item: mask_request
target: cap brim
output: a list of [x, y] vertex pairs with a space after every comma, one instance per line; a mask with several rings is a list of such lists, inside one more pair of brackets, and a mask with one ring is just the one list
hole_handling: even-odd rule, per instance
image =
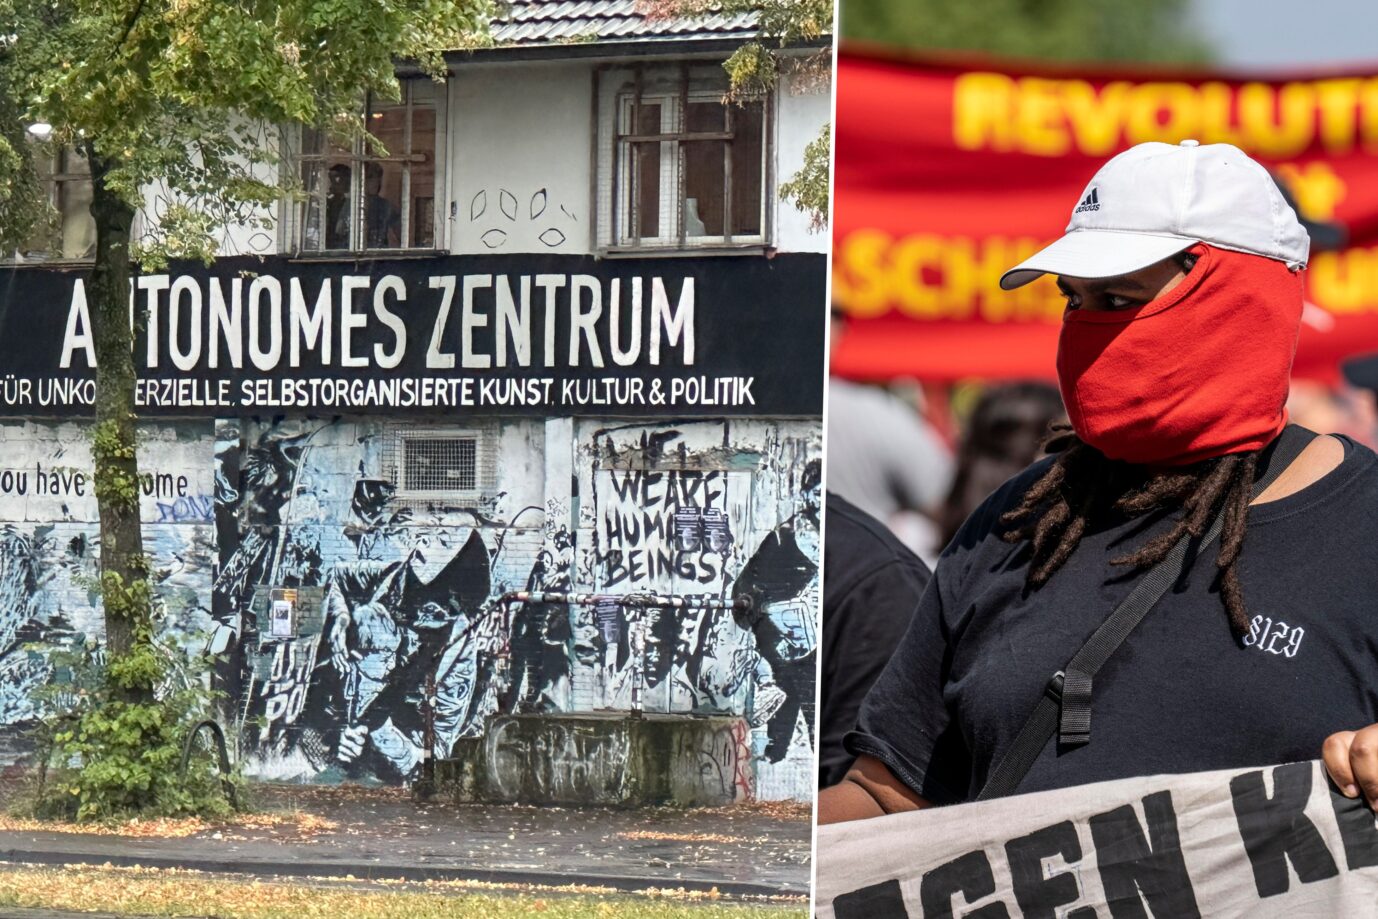
[[1163, 260], [1200, 242], [1195, 238], [1100, 230], [1078, 230], [1069, 233], [1002, 275], [1000, 285], [1002, 289], [1012, 290], [1035, 280], [1044, 274], [1053, 274], [1079, 278], [1104, 278], [1128, 274]]

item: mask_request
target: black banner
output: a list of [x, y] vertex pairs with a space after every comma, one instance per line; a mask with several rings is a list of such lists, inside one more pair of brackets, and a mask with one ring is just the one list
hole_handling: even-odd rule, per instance
[[[609, 259], [535, 254], [337, 262], [295, 261], [283, 257], [219, 259], [209, 270], [199, 263], [175, 263], [167, 273], [139, 275], [132, 290], [139, 411], [145, 415], [335, 414], [712, 415], [820, 415], [823, 390], [826, 256], [813, 254], [742, 257]], [[93, 412], [95, 354], [84, 271], [26, 266], [0, 269], [0, 417], [79, 416]]]

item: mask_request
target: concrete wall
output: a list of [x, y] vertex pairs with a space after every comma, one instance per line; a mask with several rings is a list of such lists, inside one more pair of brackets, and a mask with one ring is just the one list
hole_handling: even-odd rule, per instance
[[[496, 717], [513, 713], [587, 713], [610, 709], [734, 716], [743, 719], [738, 743], [751, 754], [751, 796], [802, 799], [812, 795], [812, 712], [818, 553], [816, 515], [820, 426], [813, 420], [638, 422], [614, 419], [467, 420], [461, 426], [484, 434], [482, 498], [466, 505], [400, 499], [388, 479], [398, 427], [381, 420], [267, 418], [188, 421], [148, 427], [143, 439], [142, 466], [151, 476], [143, 508], [163, 622], [186, 642], [226, 656], [214, 679], [232, 700], [248, 773], [277, 780], [404, 782], [418, 776], [424, 744], [423, 700], [434, 681], [436, 755], [447, 756], [463, 739], [485, 736]], [[85, 429], [76, 424], [0, 421], [6, 457], [0, 464], [0, 739], [12, 753], [23, 749], [22, 729], [35, 715], [31, 691], [50, 675], [44, 657], [23, 648], [29, 641], [72, 642], [101, 632], [97, 598], [83, 586], [95, 565], [98, 531]], [[600, 618], [594, 607], [497, 603], [503, 592], [523, 589], [625, 593], [650, 590], [718, 598], [750, 592], [762, 599], [762, 615], [755, 623], [721, 611], [647, 611]], [[294, 638], [270, 638], [264, 584], [301, 590], [301, 613]]]
[[748, 725], [742, 718], [648, 715], [636, 719], [605, 714], [502, 716], [494, 720], [485, 738], [460, 742], [462, 754], [437, 766], [438, 786], [460, 801], [503, 801], [548, 805], [644, 805], [720, 806], [750, 799], [754, 787]]

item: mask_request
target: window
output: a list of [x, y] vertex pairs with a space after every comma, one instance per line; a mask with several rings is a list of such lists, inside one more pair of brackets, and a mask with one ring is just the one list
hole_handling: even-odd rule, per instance
[[722, 245], [762, 245], [766, 239], [769, 99], [761, 97], [725, 103], [726, 79], [720, 65], [682, 65], [676, 68], [643, 68], [633, 71], [615, 94], [612, 179], [615, 189], [611, 247], [688, 247]]
[[295, 161], [306, 198], [295, 207], [296, 248], [304, 252], [416, 249], [438, 248], [441, 244], [436, 197], [443, 197], [443, 88], [428, 79], [402, 81], [402, 99], [398, 102], [371, 99], [364, 112], [368, 130], [382, 143], [387, 155], [379, 156], [361, 142], [346, 147], [316, 129], [303, 129]]
[[402, 475], [401, 490], [407, 494], [446, 492], [471, 492], [477, 490], [477, 438], [472, 436], [450, 436], [446, 437], [404, 437], [402, 444]]
[[95, 252], [96, 236], [95, 222], [90, 210], [93, 192], [89, 166], [84, 156], [69, 148], [51, 149], [51, 145], [44, 144], [35, 154], [35, 165], [53, 210], [39, 222], [30, 238], [15, 253], [17, 260], [76, 260], [93, 258]]
[[492, 491], [495, 471], [495, 439], [484, 425], [467, 428], [391, 425], [384, 443], [383, 463], [397, 500], [425, 505], [449, 501], [472, 503]]

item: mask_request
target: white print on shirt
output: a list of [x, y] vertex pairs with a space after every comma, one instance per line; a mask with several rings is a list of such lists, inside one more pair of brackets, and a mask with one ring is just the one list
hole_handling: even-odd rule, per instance
[[1291, 659], [1296, 655], [1304, 635], [1304, 628], [1300, 626], [1290, 627], [1284, 620], [1275, 621], [1269, 617], [1257, 615], [1252, 618], [1249, 634], [1243, 638], [1243, 643], [1246, 647], [1255, 646], [1260, 650], [1275, 654], [1282, 654]]

